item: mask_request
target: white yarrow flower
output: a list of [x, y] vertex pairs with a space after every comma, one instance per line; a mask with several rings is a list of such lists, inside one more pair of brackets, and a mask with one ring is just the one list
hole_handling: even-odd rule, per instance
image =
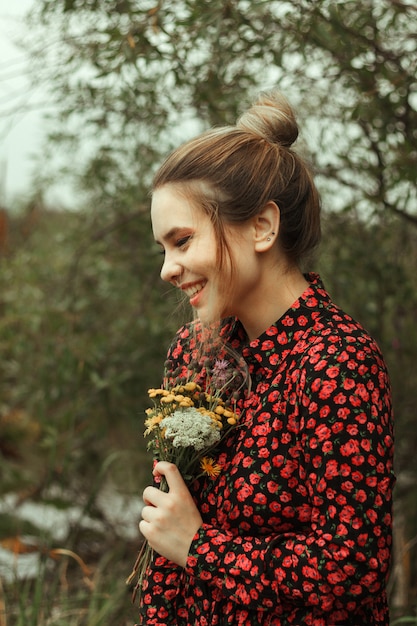
[[220, 430], [213, 425], [213, 421], [209, 416], [202, 413], [192, 406], [183, 410], [178, 410], [162, 420], [158, 426], [165, 429], [165, 438], [171, 440], [174, 447], [191, 447], [196, 450], [200, 450], [212, 446], [220, 440]]

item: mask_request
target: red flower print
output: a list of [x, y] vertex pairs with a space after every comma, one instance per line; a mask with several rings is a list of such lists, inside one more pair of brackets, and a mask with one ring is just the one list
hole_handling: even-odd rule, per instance
[[279, 397], [279, 393], [277, 389], [273, 389], [268, 395], [267, 398], [269, 403], [273, 403], [277, 401]]
[[333, 397], [333, 399], [336, 405], [340, 405], [345, 404], [347, 399], [345, 395], [342, 393], [340, 393]]
[[248, 468], [250, 468], [254, 463], [254, 458], [253, 460], [250, 456], [246, 456], [245, 458], [244, 456], [242, 463], [243, 467]]
[[375, 524], [377, 520], [377, 515], [374, 509], [368, 509], [366, 512], [366, 514], [370, 521]]
[[352, 472], [352, 470], [351, 466], [347, 463], [341, 463], [340, 466], [340, 472], [341, 476], [350, 476]]
[[332, 586], [344, 581], [346, 579], [346, 575], [344, 575], [340, 570], [338, 571], [329, 573], [327, 577], [328, 582], [332, 585]]
[[278, 354], [275, 353], [269, 356], [269, 363], [272, 367], [273, 366], [277, 365], [280, 359]]
[[244, 505], [243, 510], [243, 516], [246, 517], [252, 517], [253, 515], [253, 508], [252, 506]]
[[323, 443], [322, 450], [325, 455], [333, 451], [333, 445], [331, 441], [327, 441]]
[[312, 511], [310, 506], [306, 504], [305, 504], [297, 509], [298, 515], [299, 520], [304, 523], [308, 522], [311, 518]]
[[358, 433], [358, 425], [356, 424], [348, 424], [346, 427], [347, 432], [352, 436], [356, 436]]
[[249, 480], [252, 485], [256, 485], [260, 483], [261, 481], [261, 476], [257, 473], [253, 473], [249, 475]]
[[326, 418], [331, 412], [330, 406], [326, 405], [324, 405], [324, 406], [320, 408], [320, 418]]
[[269, 503], [269, 509], [274, 513], [278, 513], [281, 509], [281, 504], [277, 501], [273, 501]]
[[277, 340], [279, 344], [284, 345], [288, 342], [287, 334], [284, 331], [277, 336]]
[[292, 498], [293, 498], [291, 494], [287, 491], [281, 491], [280, 495], [279, 493], [279, 498], [280, 502], [286, 503], [287, 502], [291, 502]]
[[305, 577], [311, 579], [318, 580], [318, 574], [317, 569], [306, 565], [302, 567], [302, 572]]
[[[382, 581], [389, 570], [391, 547], [392, 433], [388, 377], [377, 346], [361, 327], [332, 303], [324, 289], [314, 281], [293, 307], [254, 342], [247, 343], [247, 335], [238, 319], [221, 322], [221, 343], [243, 357], [253, 382], [252, 390], [242, 389], [236, 401], [244, 419], [234, 435], [221, 441], [215, 455], [223, 470], [216, 481], [200, 478], [189, 487], [204, 522], [192, 542], [186, 568], [178, 568], [159, 555], [150, 568], [149, 587], [142, 596], [141, 623], [154, 626], [217, 626], [224, 624], [271, 626], [277, 624], [323, 626], [334, 624], [389, 624], [388, 610]], [[196, 362], [203, 337], [198, 321], [181, 329], [168, 356], [173, 370], [187, 374], [190, 362]], [[201, 377], [203, 390], [207, 380], [204, 371]], [[226, 349], [219, 358], [228, 358]]]
[[321, 386], [322, 382], [320, 378], [316, 378], [311, 384], [311, 389], [314, 393], [318, 392]]
[[253, 494], [253, 486], [248, 484], [244, 484], [242, 488], [240, 488], [237, 492], [237, 498], [240, 502], [244, 502], [247, 498]]
[[332, 366], [326, 370], [326, 375], [330, 378], [336, 378], [339, 374], [340, 368], [337, 366]]
[[339, 473], [338, 463], [336, 459], [330, 459], [326, 464], [325, 478], [328, 479], [338, 475]]
[[273, 336], [277, 334], [277, 331], [276, 326], [271, 326], [266, 332], [265, 334], [269, 336]]
[[269, 481], [266, 483], [266, 487], [267, 487], [269, 493], [273, 494], [277, 493], [277, 492], [279, 488], [277, 483], [273, 481]]
[[247, 556], [243, 555], [239, 555], [237, 559], [236, 560], [236, 567], [240, 567], [243, 571], [247, 571], [251, 570], [252, 562]]
[[259, 382], [256, 388], [256, 393], [258, 394], [262, 394], [266, 392], [269, 388], [269, 386], [268, 384], [264, 382]]
[[340, 449], [341, 454], [344, 456], [348, 456], [356, 453], [359, 452], [359, 444], [357, 440], [351, 439], [347, 442], [347, 443], [342, 445]]
[[[353, 483], [350, 481], [344, 481], [342, 484], [342, 488], [344, 492], [349, 492], [353, 491], [354, 487]], [[342, 493], [341, 495], [341, 499], [343, 497]]]
[[349, 358], [349, 356], [346, 351], [343, 351], [338, 355], [337, 359], [338, 363], [342, 363], [346, 362]]
[[255, 504], [266, 505], [267, 503], [267, 499], [264, 493], [256, 493], [255, 496], [253, 500]]
[[346, 505], [341, 512], [340, 516], [340, 520], [346, 523], [349, 523], [354, 515], [355, 515], [355, 510], [352, 506], [348, 505]]
[[315, 433], [319, 441], [322, 441], [329, 438], [331, 436], [331, 432], [329, 427], [325, 424], [321, 424], [315, 429]]
[[270, 472], [271, 466], [271, 464], [268, 460], [261, 465], [261, 469], [264, 474], [268, 474]]
[[333, 379], [331, 380], [327, 380], [323, 381], [323, 383], [319, 392], [319, 396], [321, 400], [326, 400], [330, 397], [337, 386], [337, 382]]

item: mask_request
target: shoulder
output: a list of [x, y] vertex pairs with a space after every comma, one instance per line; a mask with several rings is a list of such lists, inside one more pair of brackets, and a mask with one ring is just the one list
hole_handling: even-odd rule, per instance
[[366, 405], [375, 404], [379, 410], [375, 412], [390, 410], [391, 402], [391, 390], [389, 376], [384, 359], [377, 343], [362, 326], [348, 315], [336, 307], [330, 307], [321, 316], [321, 330], [315, 336], [303, 355], [304, 393], [311, 398], [315, 398], [319, 405], [323, 402], [336, 404], [339, 412], [354, 410], [359, 411]]
[[320, 354], [325, 358], [342, 362], [354, 359], [360, 360], [369, 359], [373, 360], [381, 366], [385, 368], [384, 360], [380, 348], [375, 340], [362, 325], [331, 302], [328, 307], [321, 310], [319, 315], [315, 317], [312, 328], [311, 344], [308, 352], [309, 356]]

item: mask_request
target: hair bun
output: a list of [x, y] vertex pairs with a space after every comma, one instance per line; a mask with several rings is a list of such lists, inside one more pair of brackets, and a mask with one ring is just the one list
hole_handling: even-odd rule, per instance
[[298, 127], [293, 110], [286, 98], [276, 91], [261, 93], [255, 102], [239, 119], [235, 127], [257, 135], [269, 141], [288, 148], [294, 143], [298, 136]]

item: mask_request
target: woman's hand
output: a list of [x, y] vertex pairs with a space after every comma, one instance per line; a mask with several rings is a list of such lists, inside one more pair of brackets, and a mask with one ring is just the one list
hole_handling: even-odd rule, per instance
[[153, 549], [160, 554], [180, 566], [185, 567], [192, 539], [202, 523], [202, 519], [189, 491], [176, 465], [163, 461], [156, 464], [153, 471], [154, 476], [164, 476], [167, 482], [169, 492], [164, 492], [152, 486], [148, 486], [143, 493], [143, 498], [145, 505], [142, 510], [142, 519], [139, 524], [139, 529]]

